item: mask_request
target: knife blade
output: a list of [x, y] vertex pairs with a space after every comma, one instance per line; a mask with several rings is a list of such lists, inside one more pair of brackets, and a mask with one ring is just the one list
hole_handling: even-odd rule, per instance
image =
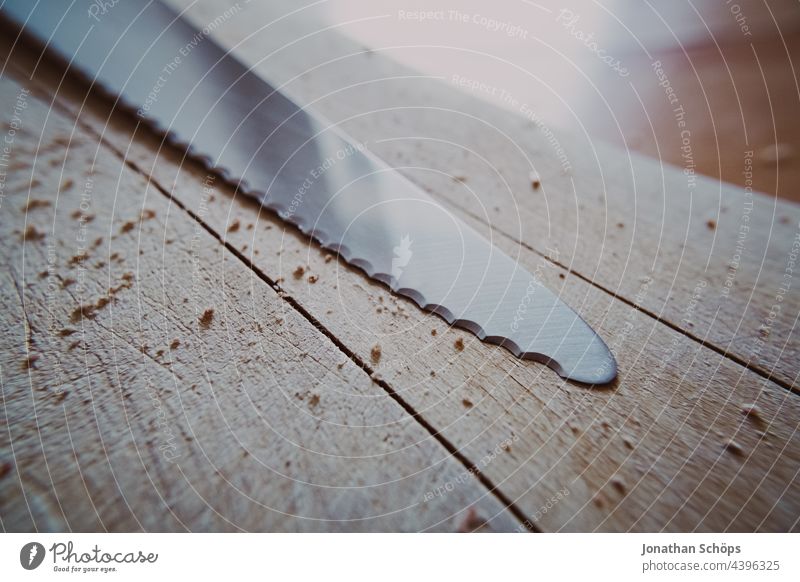
[[393, 290], [487, 342], [502, 345], [518, 357], [544, 363], [565, 378], [589, 384], [612, 382], [618, 372], [614, 356], [593, 329], [529, 272], [456, 217], [452, 212], [324, 119], [299, 106], [211, 40], [209, 26], [199, 31], [160, 1], [148, 3], [78, 0], [69, 4], [56, 1], [7, 0], [0, 12], [84, 79], [117, 99], [117, 104], [151, 126], [158, 133], [285, 220]]

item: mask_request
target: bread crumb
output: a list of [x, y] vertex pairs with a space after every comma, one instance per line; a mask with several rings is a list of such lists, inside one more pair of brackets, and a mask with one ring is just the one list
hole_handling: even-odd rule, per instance
[[319, 279], [318, 275], [310, 275], [307, 280], [311, 284], [315, 284], [318, 280]]
[[301, 279], [305, 272], [305, 268], [301, 265], [294, 270], [293, 275], [295, 279]]
[[625, 225], [624, 224], [623, 222], [618, 222], [616, 226], [621, 229], [623, 229]]
[[455, 350], [459, 352], [463, 351], [464, 347], [464, 343], [462, 338], [459, 338], [455, 340], [454, 344]]
[[309, 406], [314, 407], [318, 405], [320, 401], [320, 396], [316, 394], [314, 394], [310, 397], [309, 402]]
[[47, 200], [37, 199], [30, 199], [29, 201], [21, 210], [26, 212], [38, 208], [42, 208], [51, 206], [51, 202]]
[[624, 495], [626, 492], [626, 484], [621, 480], [616, 478], [611, 480], [611, 485], [620, 495]]
[[126, 221], [122, 226], [120, 230], [122, 234], [130, 232], [135, 226], [135, 222], [131, 221]]
[[761, 410], [757, 405], [753, 403], [742, 405], [741, 409], [741, 413], [745, 416], [757, 422], [761, 422], [763, 420], [761, 414]]
[[329, 254], [327, 254], [324, 259], [324, 262], [327, 263], [331, 262], [333, 259], [333, 255]]
[[707, 226], [709, 230], [715, 230], [716, 228], [716, 221], [712, 219], [710, 219], [706, 222], [706, 226]]
[[463, 183], [467, 181], [467, 177], [463, 172], [459, 171], [454, 171], [452, 177], [452, 181]]
[[87, 304], [78, 307], [74, 310], [70, 316], [70, 321], [75, 324], [83, 319], [93, 319], [96, 315], [95, 310], [95, 306]]
[[68, 190], [72, 188], [74, 183], [72, 179], [67, 179], [61, 184], [60, 191], [61, 192], [63, 192]]
[[214, 308], [207, 308], [202, 315], [199, 320], [200, 325], [206, 328], [210, 326], [212, 322], [214, 315]]
[[744, 456], [744, 451], [742, 447], [737, 442], [731, 439], [724, 443], [725, 449], [732, 454], [736, 456]]
[[229, 226], [227, 230], [229, 232], [237, 232], [240, 228], [241, 224], [239, 219], [235, 219]]
[[155, 218], [156, 214], [155, 210], [149, 209], [144, 209], [141, 214], [141, 220], [147, 220]]
[[486, 520], [478, 514], [474, 507], [470, 507], [464, 519], [458, 529], [458, 533], [470, 533], [481, 529], [487, 524]]
[[59, 331], [59, 336], [62, 337], [67, 337], [77, 332], [77, 330], [70, 328], [64, 328]]
[[37, 230], [32, 224], [29, 224], [26, 229], [22, 235], [22, 239], [25, 241], [34, 240], [39, 240], [43, 239], [45, 235]]
[[432, 329], [431, 332], [431, 336], [436, 336], [438, 332], [437, 331], [436, 329]]
[[378, 363], [380, 360], [382, 355], [382, 351], [380, 346], [376, 344], [372, 349], [371, 352], [371, 358], [373, 363]]
[[34, 363], [38, 360], [39, 356], [36, 354], [29, 354], [22, 362], [21, 367], [23, 370], [27, 370], [33, 368]]
[[180, 345], [180, 340], [176, 338], [176, 339], [173, 340], [170, 345], [170, 349], [173, 350], [177, 349]]
[[462, 405], [467, 408], [471, 408], [473, 407], [473, 403], [469, 400], [465, 398], [466, 399], [462, 399]]
[[530, 182], [533, 189], [536, 190], [541, 186], [541, 179], [538, 173], [533, 171], [531, 171], [529, 175]]

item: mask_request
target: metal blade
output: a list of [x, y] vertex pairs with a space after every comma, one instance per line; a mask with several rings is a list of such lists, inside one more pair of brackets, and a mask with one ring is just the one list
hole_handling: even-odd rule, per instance
[[503, 345], [520, 357], [544, 362], [565, 378], [592, 384], [609, 383], [616, 375], [616, 361], [599, 336], [575, 313], [531, 275], [424, 192], [321, 119], [303, 110], [211, 41], [206, 30], [198, 31], [158, 1], [142, 6], [134, 2], [99, 3], [95, 0], [79, 0], [67, 6], [57, 1], [10, 0], [3, 4], [2, 13], [72, 66], [72, 70], [119, 99], [119, 103], [241, 189], [351, 263], [417, 303], [487, 341]]

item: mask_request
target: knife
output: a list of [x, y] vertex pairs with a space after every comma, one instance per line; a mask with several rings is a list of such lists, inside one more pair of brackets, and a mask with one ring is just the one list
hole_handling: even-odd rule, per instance
[[210, 25], [199, 31], [161, 2], [78, 0], [69, 3], [56, 0], [6, 0], [0, 13], [88, 82], [117, 99], [117, 104], [244, 192], [371, 277], [485, 341], [504, 346], [516, 356], [546, 364], [564, 378], [590, 384], [604, 384], [614, 380], [618, 369], [611, 351], [589, 325], [523, 267], [497, 249], [438, 202], [322, 118], [300, 107], [212, 41]]

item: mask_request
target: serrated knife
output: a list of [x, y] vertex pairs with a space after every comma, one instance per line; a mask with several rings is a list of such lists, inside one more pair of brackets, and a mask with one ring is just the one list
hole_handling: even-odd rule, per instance
[[210, 39], [211, 26], [198, 30], [161, 2], [78, 0], [73, 2], [6, 0], [0, 12], [51, 53], [70, 64], [70, 70], [118, 99], [118, 103], [243, 191], [371, 277], [485, 341], [504, 346], [519, 357], [545, 363], [563, 377], [588, 384], [604, 384], [614, 379], [617, 371], [613, 355], [591, 327], [536, 278], [460, 220], [446, 208], [329, 123], [298, 106]]

